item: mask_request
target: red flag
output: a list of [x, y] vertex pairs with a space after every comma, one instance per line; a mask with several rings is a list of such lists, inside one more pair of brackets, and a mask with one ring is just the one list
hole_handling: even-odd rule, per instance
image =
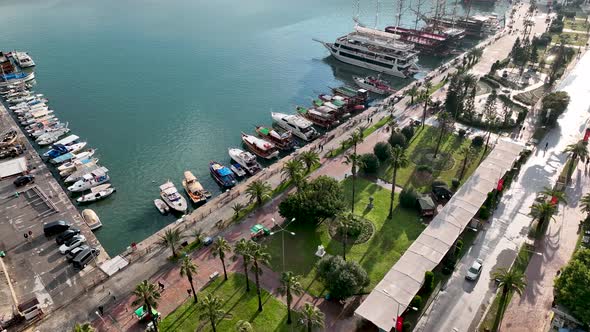
[[553, 205], [556, 205], [558, 201], [558, 198], [556, 196], [552, 196], [550, 203]]
[[590, 138], [590, 128], [587, 128], [585, 132], [585, 135], [583, 140], [585, 141], [583, 142], [588, 142], [588, 141]]
[[502, 191], [503, 187], [504, 179], [500, 179], [498, 182], [497, 186], [496, 190], [497, 188], [497, 191]]
[[397, 318], [396, 325], [396, 331], [402, 331], [403, 326], [403, 322], [404, 318], [402, 316], [398, 316]]

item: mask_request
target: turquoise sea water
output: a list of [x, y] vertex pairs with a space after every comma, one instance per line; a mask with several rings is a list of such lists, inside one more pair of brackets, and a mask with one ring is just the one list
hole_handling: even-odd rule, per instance
[[[158, 195], [158, 186], [170, 178], [182, 192], [181, 179], [184, 170], [191, 170], [210, 191], [220, 192], [208, 172], [208, 160], [228, 162], [227, 147], [240, 146], [240, 131], [252, 132], [256, 124], [271, 124], [270, 111], [294, 112], [295, 105], [306, 105], [320, 93], [329, 91], [329, 87], [351, 82], [351, 75], [364, 72], [329, 58], [326, 50], [311, 38], [329, 41], [352, 30], [353, 3], [349, 0], [299, 1], [275, 0], [225, 0], [211, 1], [191, 0], [145, 1], [5, 0], [0, 2], [0, 50], [27, 50], [37, 63], [37, 91], [45, 94], [62, 121], [69, 121], [71, 130], [97, 148], [100, 163], [109, 168], [113, 184], [118, 190], [114, 196], [91, 206], [99, 215], [105, 226], [95, 234], [111, 256], [121, 251], [132, 242], [142, 240], [176, 218], [158, 214], [152, 202]], [[361, 3], [360, 21], [374, 26], [376, 2]], [[394, 3], [381, 3], [378, 25], [382, 27], [393, 22]], [[499, 3], [472, 9], [472, 13], [494, 11], [502, 15], [508, 4]], [[420, 65], [426, 69], [434, 67], [441, 59], [420, 57]], [[414, 15], [406, 8], [401, 21], [413, 26]], [[395, 86], [400, 87], [411, 81], [391, 78]]]

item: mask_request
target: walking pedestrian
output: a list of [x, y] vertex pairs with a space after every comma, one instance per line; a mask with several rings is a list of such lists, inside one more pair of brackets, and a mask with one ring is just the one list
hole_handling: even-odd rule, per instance
[[165, 286], [162, 282], [158, 281], [158, 284], [160, 291], [164, 291], [165, 287]]
[[99, 306], [98, 309], [100, 316], [103, 316], [104, 312], [104, 310], [103, 306]]
[[24, 237], [27, 242], [28, 242], [29, 238], [28, 240], [29, 237], [27, 233], [24, 233]]
[[188, 298], [189, 297], [190, 297], [192, 292], [191, 289], [187, 289]]
[[545, 148], [545, 152], [547, 150], [548, 146], [548, 142], [546, 142], [545, 146], [544, 150]]

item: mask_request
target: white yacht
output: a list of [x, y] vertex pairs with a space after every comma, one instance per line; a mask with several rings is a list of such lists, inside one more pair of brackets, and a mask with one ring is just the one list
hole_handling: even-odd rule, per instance
[[339, 38], [333, 43], [329, 43], [317, 41], [323, 44], [336, 59], [349, 64], [395, 76], [405, 78], [411, 76], [420, 69], [416, 64], [418, 60], [418, 51], [414, 50], [414, 45], [405, 43], [398, 40], [399, 36], [386, 32], [359, 26], [355, 26], [355, 31]]
[[176, 211], [181, 212], [185, 212], [187, 209], [187, 202], [185, 198], [180, 194], [174, 185], [170, 180], [160, 186], [160, 195], [163, 201], [171, 208]]
[[281, 128], [285, 130], [291, 131], [294, 135], [301, 139], [305, 141], [311, 141], [320, 135], [318, 133], [313, 127], [313, 123], [310, 121], [298, 115], [287, 115], [289, 114], [271, 112], [271, 116], [274, 122]]
[[31, 57], [25, 52], [15, 52], [14, 51], [13, 56], [19, 67], [24, 68], [33, 67], [36, 65], [35, 64]]
[[68, 187], [69, 192], [81, 192], [107, 182], [110, 180], [109, 176], [101, 170], [97, 170], [85, 175], [79, 180], [75, 182], [72, 186]]
[[241, 166], [251, 175], [255, 174], [261, 170], [261, 166], [257, 161], [255, 155], [247, 151], [242, 150], [237, 148], [228, 148], [228, 152], [231, 159]]

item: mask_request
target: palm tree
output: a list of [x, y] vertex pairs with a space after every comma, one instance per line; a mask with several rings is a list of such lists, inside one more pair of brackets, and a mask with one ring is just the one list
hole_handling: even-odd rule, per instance
[[580, 200], [580, 207], [582, 211], [583, 212], [587, 214], [587, 216], [586, 218], [588, 219], [590, 215], [590, 193], [586, 193]]
[[391, 219], [393, 215], [393, 206], [395, 194], [396, 182], [397, 172], [399, 168], [403, 168], [408, 166], [409, 162], [404, 150], [400, 146], [392, 147], [392, 155], [391, 162], [393, 166], [392, 184], [391, 197], [389, 211], [388, 219]]
[[176, 248], [177, 246], [181, 240], [184, 237], [179, 229], [169, 229], [165, 231], [164, 235], [160, 235], [160, 238], [158, 242], [158, 245], [164, 248], [168, 248], [172, 249], [173, 257], [177, 257]]
[[355, 218], [353, 213], [349, 212], [344, 212], [346, 213], [343, 213], [338, 216], [339, 226], [339, 232], [341, 232], [340, 236], [342, 237], [343, 252], [342, 254], [343, 260], [346, 260], [346, 246], [347, 236], [348, 226], [350, 223], [355, 221]]
[[76, 324], [74, 327], [73, 332], [94, 332], [95, 330], [93, 326], [88, 322], [86, 322], [82, 324]]
[[203, 242], [203, 240], [202, 229], [198, 228], [200, 229], [194, 229], [191, 234], [194, 239], [195, 242], [199, 244]]
[[529, 214], [533, 218], [538, 220], [537, 230], [540, 230], [542, 225], [546, 222], [554, 218], [553, 216], [557, 209], [555, 205], [548, 202], [538, 202], [531, 206], [531, 210]]
[[236, 324], [236, 332], [253, 332], [254, 330], [250, 322], [249, 322], [245, 320], [239, 320]]
[[[431, 101], [429, 90], [430, 89], [425, 89], [427, 90], [423, 91], [423, 99], [424, 103], [422, 121], [422, 127], [426, 126], [425, 125], [427, 110], [428, 106]], [[431, 85], [429, 86], [433, 85], [429, 82], [426, 83]]]
[[389, 116], [387, 120], [387, 121], [386, 125], [390, 127], [389, 128], [391, 131], [392, 132], [398, 127], [398, 123], [394, 116]]
[[197, 273], [198, 266], [192, 262], [192, 261], [188, 256], [184, 256], [184, 257], [181, 262], [180, 269], [180, 273], [181, 277], [182, 277], [186, 276], [189, 283], [191, 287], [194, 299], [194, 303], [198, 303], [197, 294], [194, 287], [193, 280], [193, 275], [196, 275]]
[[308, 332], [312, 332], [313, 327], [324, 328], [324, 321], [325, 317], [323, 313], [318, 309], [309, 303], [305, 303], [303, 308], [300, 312], [300, 324], [306, 327]]
[[524, 275], [522, 272], [515, 270], [509, 270], [505, 268], [500, 268], [495, 272], [491, 275], [498, 281], [498, 286], [502, 287], [502, 291], [500, 303], [492, 331], [496, 331], [501, 321], [503, 312], [505, 307], [508, 294], [511, 291], [515, 291], [519, 294], [523, 294], [522, 293], [526, 287], [526, 280]]
[[304, 166], [300, 159], [294, 158], [284, 163], [283, 167], [281, 172], [285, 178], [291, 179], [297, 188], [300, 188], [303, 181]]
[[356, 155], [357, 151], [357, 145], [363, 142], [364, 140], [364, 134], [363, 136], [364, 129], [362, 128], [358, 128], [358, 129], [352, 132], [349, 137], [349, 142], [353, 147], [353, 151]]
[[318, 153], [312, 150], [302, 152], [299, 156], [299, 160], [306, 166], [306, 173], [309, 173], [312, 167], [319, 164], [320, 162], [320, 158], [318, 154]]
[[448, 112], [442, 111], [438, 113], [437, 119], [439, 123], [439, 128], [440, 132], [434, 154], [433, 158], [433, 162], [435, 160], [438, 154], [442, 141], [442, 139], [447, 132], [447, 131], [451, 126], [453, 121]]
[[224, 280], [228, 280], [227, 275], [225, 263], [225, 256], [227, 252], [231, 251], [231, 248], [228, 242], [223, 237], [219, 236], [214, 242], [212, 248], [212, 252], [213, 257], [219, 257], [222, 263], [224, 274]]
[[360, 155], [355, 154], [357, 153], [353, 153], [351, 154], [347, 154], [343, 163], [347, 165], [351, 165], [352, 181], [352, 199], [351, 210], [353, 214], [354, 212], [355, 201], [356, 183], [356, 177], [358, 169], [362, 167], [363, 166], [363, 162]]
[[157, 286], [151, 283], [145, 280], [138, 284], [133, 292], [136, 298], [132, 303], [133, 306], [141, 305], [147, 313], [151, 316], [154, 327], [156, 332], [158, 331], [157, 324], [158, 315], [153, 315], [152, 312], [153, 309], [157, 309], [158, 305], [158, 301], [160, 298], [160, 293], [157, 288]]
[[563, 191], [548, 187], [544, 187], [541, 193], [543, 195], [551, 198], [551, 199], [555, 198], [557, 203], [560, 203], [567, 204], [566, 195]]
[[566, 153], [570, 153], [570, 163], [567, 176], [568, 180], [573, 172], [576, 161], [577, 162], [578, 157], [581, 161], [585, 161], [589, 157], [588, 146], [588, 142], [583, 140], [579, 140], [579, 141], [573, 144], [568, 145], [563, 152]]
[[251, 201], [256, 201], [256, 206], [261, 207], [265, 199], [271, 196], [272, 190], [271, 186], [266, 182], [259, 180], [257, 180], [250, 183], [247, 187], [245, 192], [249, 196]]
[[251, 257], [253, 265], [252, 269], [255, 274], [255, 281], [257, 289], [258, 303], [258, 311], [260, 312], [263, 310], [261, 296], [261, 291], [259, 278], [262, 273], [261, 267], [264, 265], [268, 266], [271, 257], [269, 253], [267, 252], [265, 247], [257, 243], [250, 240], [252, 246]]
[[461, 75], [460, 80], [463, 87], [463, 89], [462, 96], [466, 96], [468, 92], [468, 90], [474, 86], [477, 82], [478, 80], [476, 76], [472, 74], [471, 74], [466, 73]]
[[[242, 238], [236, 243], [234, 247], [234, 251], [237, 255], [241, 255], [243, 260], [243, 264], [244, 272], [246, 280], [246, 292], [250, 291], [249, 279], [248, 274], [248, 270], [252, 261], [251, 253], [252, 249], [251, 241], [247, 241], [247, 240]], [[236, 257], [238, 256], [233, 256]]]
[[300, 296], [304, 291], [304, 290], [300, 282], [300, 276], [296, 275], [290, 271], [282, 272], [281, 277], [281, 287], [278, 288], [279, 293], [284, 296], [286, 296], [288, 313], [287, 318], [287, 324], [291, 324], [291, 306], [293, 298], [293, 295]]
[[463, 158], [462, 165], [459, 177], [459, 180], [462, 180], [466, 169], [467, 163], [475, 154], [475, 150], [469, 145], [466, 145], [461, 148], [459, 152], [460, 154]]
[[410, 105], [414, 103], [414, 99], [417, 95], [418, 97], [418, 89], [416, 85], [413, 85], [406, 93], [407, 95], [411, 97]]
[[216, 321], [224, 317], [226, 313], [222, 310], [223, 304], [220, 299], [210, 294], [208, 294], [202, 299], [200, 305], [199, 303], [199, 308], [201, 312], [200, 317], [199, 315], [200, 320], [206, 320], [206, 319], [210, 320], [213, 332], [216, 332]]
[[236, 203], [231, 206], [233, 207], [231, 207], [234, 212], [233, 217], [234, 220], [237, 220], [241, 211], [245, 208], [245, 205], [244, 205], [240, 203]]

